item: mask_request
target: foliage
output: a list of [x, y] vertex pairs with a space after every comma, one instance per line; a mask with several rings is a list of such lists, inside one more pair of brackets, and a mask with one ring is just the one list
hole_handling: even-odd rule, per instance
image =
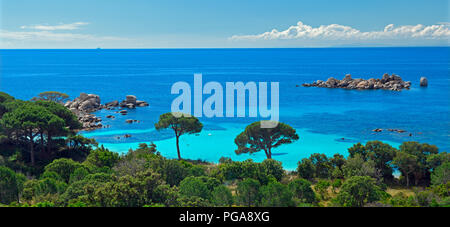
[[[179, 145], [179, 137], [185, 134], [191, 134], [198, 133], [203, 129], [203, 125], [196, 117], [192, 116], [187, 116], [186, 114], [176, 113], [167, 113], [160, 116], [159, 121], [155, 125], [155, 129], [160, 130], [170, 128], [174, 131], [176, 139], [176, 143], [178, 156], [178, 159], [181, 160], [181, 157]], [[177, 117], [173, 115], [181, 115]]]
[[310, 180], [314, 178], [315, 172], [315, 167], [311, 160], [306, 158], [303, 159], [298, 163], [297, 172], [299, 176], [299, 177]]
[[101, 147], [94, 150], [90, 152], [85, 161], [84, 164], [93, 168], [97, 168], [106, 167], [111, 168], [117, 163], [119, 159], [119, 155], [117, 153], [109, 151], [110, 150], [106, 149], [102, 146]]
[[310, 182], [304, 179], [295, 179], [294, 181], [290, 182], [288, 186], [289, 188], [292, 192], [294, 196], [298, 201], [299, 205], [301, 203], [306, 203], [310, 204], [318, 202], [317, 201], [317, 199]]
[[278, 182], [274, 181], [273, 181], [268, 184], [264, 186], [262, 186], [260, 191], [261, 195], [261, 206], [268, 207], [283, 207], [294, 206], [293, 195], [292, 193], [287, 186]]
[[197, 177], [186, 177], [180, 184], [180, 194], [187, 197], [194, 197], [194, 196], [206, 199], [210, 196], [208, 188], [205, 182], [201, 179]]
[[250, 153], [250, 154], [261, 151], [261, 150], [265, 152], [267, 159], [272, 159], [272, 149], [280, 146], [284, 144], [288, 144], [299, 139], [299, 137], [294, 129], [290, 126], [281, 122], [277, 124], [276, 128], [262, 128], [260, 120], [251, 124], [246, 127], [245, 131], [240, 134], [235, 138], [235, 142], [238, 147], [236, 154]]
[[65, 103], [68, 99], [70, 97], [66, 94], [61, 92], [53, 91], [48, 91], [38, 94], [38, 96], [33, 98], [32, 100], [35, 101], [41, 100], [45, 101], [49, 101], [61, 104]]
[[45, 172], [54, 172], [61, 176], [64, 182], [68, 183], [70, 181], [70, 177], [73, 172], [78, 168], [82, 168], [85, 167], [81, 164], [72, 160], [73, 159], [61, 158], [63, 159], [59, 159], [55, 160], [51, 163], [45, 167]]
[[23, 184], [25, 180], [23, 175], [19, 174], [16, 174], [15, 172], [8, 168], [3, 166], [0, 166], [0, 203], [7, 204], [8, 204], [14, 201], [18, 201], [19, 199], [20, 194], [23, 189]]
[[375, 181], [373, 178], [366, 176], [353, 176], [344, 182], [338, 195], [335, 201], [338, 205], [346, 207], [361, 207], [368, 203], [374, 202], [379, 200], [386, 196], [385, 192], [380, 189], [375, 183]]
[[319, 194], [323, 201], [328, 199], [328, 189], [331, 185], [329, 181], [327, 180], [319, 180], [315, 186], [315, 188]]
[[257, 180], [249, 178], [241, 181], [237, 184], [236, 194], [238, 203], [245, 206], [250, 207], [258, 205], [260, 200], [260, 194], [259, 192], [260, 184]]
[[432, 185], [445, 185], [449, 183], [450, 181], [450, 162], [447, 162], [435, 168], [432, 173], [431, 177], [431, 181]]
[[213, 191], [211, 193], [211, 200], [214, 205], [220, 207], [229, 207], [233, 205], [234, 200], [231, 192], [229, 188], [224, 185], [220, 185], [216, 187], [215, 187]]
[[381, 172], [376, 167], [376, 165], [374, 161], [370, 159], [366, 161], [364, 161], [364, 160], [360, 154], [355, 154], [352, 158], [348, 158], [348, 159], [342, 167], [345, 178], [349, 178], [353, 176], [368, 176], [378, 180], [378, 181], [382, 179]]

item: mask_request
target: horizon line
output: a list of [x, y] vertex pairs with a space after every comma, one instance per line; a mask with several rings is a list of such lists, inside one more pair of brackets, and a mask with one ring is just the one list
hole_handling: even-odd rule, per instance
[[316, 47], [169, 47], [137, 48], [119, 48], [121, 47], [113, 48], [103, 48], [99, 47], [95, 48], [0, 48], [0, 50], [171, 50], [194, 49], [346, 49], [355, 48], [353, 49], [362, 48], [450, 48], [450, 44], [446, 46], [338, 46]]

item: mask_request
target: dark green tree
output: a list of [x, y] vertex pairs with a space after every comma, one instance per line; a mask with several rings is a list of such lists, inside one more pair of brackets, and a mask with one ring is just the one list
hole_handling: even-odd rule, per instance
[[237, 200], [240, 204], [248, 207], [257, 206], [259, 203], [260, 199], [260, 195], [259, 191], [260, 187], [260, 183], [257, 180], [249, 178], [241, 181], [237, 184], [236, 194], [237, 198]]
[[280, 146], [284, 144], [288, 144], [294, 141], [299, 139], [299, 137], [294, 129], [290, 126], [286, 124], [282, 123], [278, 123], [275, 128], [262, 128], [260, 120], [251, 124], [246, 127], [245, 131], [240, 134], [235, 138], [235, 142], [238, 147], [235, 154], [249, 153], [251, 154], [262, 150], [265, 152], [267, 159], [272, 159], [272, 149]]
[[[176, 139], [176, 144], [178, 156], [178, 159], [181, 160], [181, 157], [179, 145], [179, 139], [181, 135], [187, 134], [191, 134], [198, 133], [202, 130], [203, 126], [201, 122], [197, 118], [193, 116], [187, 116], [182, 114], [174, 113], [167, 113], [160, 116], [158, 123], [155, 124], [155, 129], [160, 130], [170, 128], [174, 131]], [[181, 115], [179, 116], [173, 116], [175, 115]]]
[[417, 157], [404, 152], [397, 152], [396, 156], [394, 157], [393, 164], [398, 167], [399, 170], [404, 174], [406, 181], [406, 186], [409, 187], [409, 184], [410, 174], [414, 172], [418, 166]]
[[62, 105], [56, 102], [50, 101], [35, 101], [36, 104], [45, 108], [50, 112], [62, 120], [63, 121], [56, 121], [56, 119], [52, 120], [56, 122], [49, 122], [43, 129], [46, 134], [47, 138], [47, 152], [50, 153], [52, 148], [53, 137], [65, 137], [70, 136], [75, 134], [74, 131], [82, 128], [82, 126], [75, 115], [72, 112]]
[[417, 142], [405, 142], [400, 145], [399, 153], [403, 152], [416, 157], [417, 162], [416, 163], [417, 165], [411, 176], [414, 180], [414, 185], [418, 185], [420, 182], [424, 185], [429, 185], [431, 176], [431, 169], [428, 162], [429, 158], [434, 155], [439, 153], [438, 148], [434, 145], [432, 145], [425, 143], [422, 144]]
[[341, 189], [337, 196], [335, 201], [338, 205], [346, 207], [361, 207], [368, 203], [374, 202], [379, 200], [383, 198], [386, 193], [379, 188], [375, 183], [375, 181], [373, 178], [365, 176], [354, 176], [345, 181], [341, 188]]
[[332, 169], [332, 165], [330, 161], [326, 155], [324, 154], [314, 153], [316, 154], [312, 154], [309, 159], [310, 159], [315, 168], [315, 177], [320, 178], [329, 178], [331, 175]]
[[44, 100], [45, 101], [50, 101], [61, 104], [65, 103], [68, 99], [70, 97], [66, 94], [61, 92], [53, 91], [47, 91], [39, 94], [38, 95], [38, 96], [33, 98], [32, 101]]
[[38, 135], [42, 135], [47, 128], [54, 127], [63, 126], [64, 124], [63, 120], [57, 116], [53, 114], [43, 107], [30, 102], [22, 102], [18, 108], [16, 108], [11, 112], [5, 113], [0, 121], [0, 123], [2, 126], [12, 132], [14, 137], [18, 138], [23, 136], [28, 140], [29, 146], [31, 164], [34, 166], [35, 162], [35, 152], [34, 148], [35, 144], [35, 139]]
[[301, 203], [308, 203], [312, 204], [317, 202], [317, 199], [315, 194], [311, 186], [312, 186], [310, 182], [308, 180], [302, 179], [295, 179], [294, 181], [290, 182], [288, 186], [289, 188], [293, 193], [294, 197]]
[[292, 193], [287, 186], [278, 182], [274, 181], [273, 181], [271, 182], [270, 182], [266, 185], [261, 187], [260, 191], [261, 195], [261, 206], [268, 207], [287, 207], [294, 206], [293, 195]]
[[64, 182], [68, 183], [70, 181], [70, 177], [71, 175], [76, 169], [81, 168], [87, 168], [80, 163], [76, 162], [71, 159], [63, 158], [59, 159], [56, 159], [51, 163], [46, 166], [45, 167], [45, 172], [54, 172], [61, 176], [64, 181]]
[[315, 174], [315, 167], [311, 160], [310, 159], [304, 158], [303, 160], [298, 163], [297, 172], [299, 176], [300, 177], [309, 180], [313, 179]]
[[259, 174], [263, 174], [267, 176], [273, 176], [277, 181], [281, 181], [281, 180], [285, 174], [285, 172], [282, 166], [282, 163], [278, 161], [271, 159], [265, 159], [260, 165], [261, 173]]
[[220, 185], [216, 187], [215, 187], [211, 194], [211, 200], [214, 205], [220, 207], [228, 207], [232, 206], [233, 202], [233, 197], [231, 192], [229, 188], [228, 188], [224, 185]]
[[8, 103], [14, 101], [14, 97], [13, 97], [6, 93], [2, 92], [0, 92], [0, 119], [7, 111], [8, 113]]
[[343, 155], [339, 154], [334, 154], [333, 158], [330, 159], [330, 161], [333, 167], [342, 170], [342, 166], [344, 165], [346, 160], [345, 159]]
[[20, 194], [21, 194], [23, 189], [23, 185], [26, 180], [25, 176], [19, 173], [16, 173], [12, 170], [4, 166], [0, 166], [0, 203], [3, 204], [9, 204], [14, 201], [19, 201]]
[[87, 166], [96, 168], [100, 168], [105, 167], [112, 168], [119, 160], [119, 156], [116, 152], [112, 152], [102, 146], [101, 147], [94, 150], [90, 152], [90, 153], [87, 157], [84, 163]]
[[349, 157], [346, 161], [342, 168], [345, 178], [349, 178], [355, 176], [367, 176], [371, 177], [380, 181], [382, 181], [382, 178], [381, 171], [376, 168], [376, 164], [373, 160], [369, 160], [365, 161], [364, 160], [361, 154], [356, 154], [352, 157]]
[[[432, 173], [431, 177], [431, 181], [432, 185], [447, 185], [450, 181], [450, 162], [447, 162], [435, 168]], [[447, 194], [450, 194], [450, 191], [448, 191]]]
[[365, 147], [365, 146], [360, 143], [356, 143], [358, 144], [355, 144], [347, 150], [349, 151], [350, 157], [354, 157], [357, 153], [358, 154], [364, 159], [362, 160], [367, 160], [368, 156], [367, 158], [368, 153]]
[[191, 197], [196, 196], [204, 199], [208, 199], [210, 194], [210, 190], [208, 189], [207, 185], [203, 180], [198, 177], [188, 177], [184, 179], [184, 180], [180, 182], [180, 187], [179, 185], [180, 190], [180, 194], [187, 197]]

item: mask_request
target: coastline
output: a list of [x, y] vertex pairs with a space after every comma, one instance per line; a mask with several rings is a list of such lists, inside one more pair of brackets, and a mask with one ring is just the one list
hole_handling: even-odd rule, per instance
[[[256, 162], [261, 162], [266, 158], [263, 152], [256, 153], [251, 155], [247, 154], [236, 155], [233, 151], [237, 148], [234, 142], [234, 137], [229, 135], [238, 134], [242, 129], [238, 127], [240, 125], [233, 125], [233, 128], [228, 128], [225, 130], [205, 130], [200, 133], [200, 136], [192, 135], [186, 135], [180, 138], [180, 145], [184, 158], [195, 160], [199, 159], [213, 163], [217, 163], [221, 157], [228, 157], [235, 161], [242, 161], [250, 158]], [[347, 149], [358, 142], [364, 143], [367, 141], [359, 141], [348, 138], [348, 142], [341, 142], [337, 141], [343, 136], [335, 135], [328, 135], [310, 132], [307, 130], [297, 129], [300, 139], [293, 143], [274, 149], [273, 159], [282, 162], [283, 166], [286, 170], [293, 171], [297, 168], [298, 162], [314, 153], [320, 153], [325, 154], [330, 157], [337, 153], [341, 154], [347, 157], [348, 153]], [[170, 158], [177, 158], [175, 143], [175, 138], [170, 138], [156, 141], [134, 142], [100, 143], [112, 151], [121, 154], [126, 154], [129, 149], [136, 149], [140, 143], [154, 143], [163, 156]], [[383, 141], [397, 148], [400, 144], [395, 142]], [[90, 138], [96, 138], [90, 136], [90, 132], [82, 134]], [[112, 132], [104, 132], [111, 135]], [[120, 134], [124, 134], [121, 130]]]

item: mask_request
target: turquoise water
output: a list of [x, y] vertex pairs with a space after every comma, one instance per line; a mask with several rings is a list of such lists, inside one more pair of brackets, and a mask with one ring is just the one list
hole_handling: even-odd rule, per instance
[[[328, 48], [318, 49], [203, 49], [169, 50], [0, 50], [1, 67], [0, 76], [0, 90], [22, 99], [29, 99], [43, 91], [55, 90], [67, 93], [73, 99], [83, 92], [99, 94], [103, 103], [115, 100], [122, 100], [127, 95], [131, 94], [150, 103], [150, 107], [131, 109], [126, 117], [104, 109], [97, 113], [109, 128], [83, 133], [87, 137], [93, 138], [113, 151], [123, 153], [143, 142], [154, 142], [163, 155], [173, 158], [177, 155], [172, 131], [155, 131], [154, 125], [160, 114], [170, 111], [171, 102], [176, 96], [170, 94], [170, 88], [175, 82], [182, 81], [192, 83], [194, 73], [203, 73], [203, 82], [216, 81], [221, 83], [241, 81], [270, 82], [280, 82], [280, 121], [290, 124], [297, 129], [300, 138], [297, 142], [275, 149], [273, 158], [280, 160], [287, 169], [295, 169], [297, 162], [313, 153], [324, 153], [330, 156], [336, 153], [347, 154], [347, 150], [353, 143], [374, 140], [381, 140], [397, 146], [402, 142], [411, 140], [435, 144], [443, 151], [450, 151], [450, 88], [449, 73], [450, 48]], [[223, 156], [238, 160], [253, 159], [258, 162], [265, 158], [263, 152], [252, 155], [235, 155], [234, 139], [248, 124], [257, 120], [252, 118], [199, 118], [206, 125], [200, 135], [186, 135], [181, 138], [181, 153], [183, 158], [198, 159], [216, 162]], [[385, 73], [394, 73], [413, 83], [411, 90], [399, 92], [376, 90], [365, 91], [295, 87], [300, 84], [320, 79], [325, 80], [331, 76], [341, 79], [349, 72], [355, 78], [381, 77]], [[404, 134], [386, 132], [372, 133], [374, 128], [396, 128], [408, 131]], [[428, 88], [420, 88], [418, 84], [421, 76], [427, 76], [430, 84]], [[141, 120], [136, 124], [125, 124], [126, 119]], [[117, 119], [104, 118], [112, 113]], [[126, 134], [132, 134], [131, 138], [122, 138]]]

